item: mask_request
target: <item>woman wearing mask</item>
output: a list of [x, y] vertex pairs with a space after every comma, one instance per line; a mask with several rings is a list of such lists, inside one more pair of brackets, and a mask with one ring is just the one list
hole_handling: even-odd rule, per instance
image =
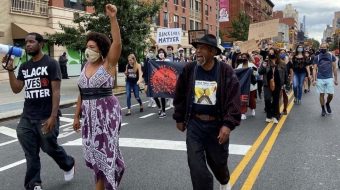
[[314, 58], [314, 56], [309, 52], [311, 51], [305, 51], [306, 64], [308, 66], [310, 75], [308, 75], [308, 72], [306, 68], [306, 76], [304, 80], [304, 93], [306, 93], [310, 92], [310, 88], [312, 80], [312, 66]]
[[[278, 56], [276, 52], [275, 53], [275, 49], [271, 48], [269, 51], [268, 56], [262, 64], [258, 70], [258, 73], [263, 75], [264, 91], [265, 108], [266, 114], [266, 122], [271, 122], [278, 123], [279, 117], [280, 119], [279, 106], [279, 100], [281, 88], [281, 84], [280, 77], [277, 64], [278, 62]], [[271, 89], [270, 84], [270, 80], [273, 79], [274, 81], [274, 89]]]
[[137, 63], [136, 58], [134, 54], [130, 54], [128, 57], [128, 63], [126, 67], [125, 73], [126, 77], [126, 87], [127, 103], [127, 107], [128, 109], [126, 114], [124, 115], [128, 116], [131, 115], [131, 90], [132, 88], [135, 97], [140, 106], [140, 112], [143, 112], [143, 107], [141, 99], [139, 96], [139, 84], [141, 83], [142, 79], [142, 75], [143, 75], [140, 64]]
[[84, 158], [87, 166], [93, 170], [95, 178], [95, 190], [116, 190], [122, 178], [125, 166], [119, 147], [119, 132], [122, 119], [121, 114], [121, 107], [117, 98], [112, 93], [116, 68], [121, 52], [121, 38], [120, 31], [116, 16], [117, 12], [116, 6], [110, 4], [106, 5], [106, 13], [110, 20], [111, 26], [112, 44], [106, 35], [94, 32], [90, 32], [87, 36], [86, 42], [87, 42], [85, 54], [87, 62], [79, 78], [78, 84], [80, 91], [80, 95], [77, 102], [73, 125], [74, 131], [80, 131], [81, 126]]
[[[159, 118], [165, 118], [166, 116], [165, 110], [166, 104], [166, 99], [164, 98], [159, 98], [162, 100], [160, 101], [158, 97], [154, 97], [154, 99], [156, 103], [159, 110], [158, 112]], [[164, 49], [160, 48], [158, 51], [157, 60], [155, 61], [171, 61], [165, 57], [167, 57], [167, 55]]]
[[310, 76], [310, 72], [305, 55], [304, 49], [302, 45], [298, 45], [296, 49], [296, 52], [292, 59], [293, 79], [293, 84], [294, 94], [295, 100], [293, 101], [297, 104], [301, 104], [302, 93], [304, 80], [307, 72], [307, 76]]
[[280, 57], [278, 67], [279, 74], [280, 76], [280, 80], [282, 88], [281, 92], [283, 100], [283, 104], [284, 106], [282, 114], [285, 115], [287, 115], [288, 97], [287, 92], [290, 88], [290, 84], [291, 84], [288, 76], [290, 75], [288, 74], [289, 70], [287, 64], [287, 55], [285, 50], [281, 48], [279, 56]]
[[[251, 110], [251, 115], [254, 116], [255, 116], [256, 103], [257, 87], [256, 79], [257, 73], [257, 68], [253, 63], [249, 61], [250, 57], [251, 56], [247, 53], [243, 53], [239, 56], [238, 61], [240, 63], [242, 63], [238, 65], [237, 69], [246, 68], [251, 68], [254, 70], [250, 86], [249, 101], [249, 107]], [[241, 119], [244, 120], [248, 117], [246, 117], [247, 107], [248, 101], [246, 102], [242, 102], [241, 109], [241, 114], [242, 112]]]

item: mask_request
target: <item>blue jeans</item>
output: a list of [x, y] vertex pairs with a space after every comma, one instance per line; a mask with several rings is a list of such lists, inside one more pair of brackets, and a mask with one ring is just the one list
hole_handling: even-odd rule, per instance
[[303, 72], [301, 73], [294, 73], [294, 78], [293, 83], [294, 95], [296, 99], [297, 97], [297, 100], [301, 100], [302, 96], [302, 92], [304, 83], [304, 81], [306, 74], [307, 73]]
[[131, 107], [131, 90], [132, 88], [135, 97], [139, 104], [142, 105], [141, 98], [140, 100], [139, 93], [139, 85], [138, 87], [137, 83], [126, 81], [126, 88], [127, 102], [127, 106], [129, 110]]
[[21, 145], [24, 152], [27, 163], [27, 168], [24, 185], [27, 190], [33, 189], [35, 184], [41, 184], [40, 172], [41, 168], [40, 159], [39, 154], [40, 148], [51, 157], [54, 159], [54, 160], [62, 170], [67, 171], [71, 170], [74, 165], [74, 158], [68, 155], [62, 147], [58, 145], [57, 140], [59, 133], [59, 117], [56, 122], [54, 129], [50, 132], [46, 134], [42, 134], [42, 123], [46, 120], [33, 120], [26, 118], [21, 118], [16, 130], [18, 139]]

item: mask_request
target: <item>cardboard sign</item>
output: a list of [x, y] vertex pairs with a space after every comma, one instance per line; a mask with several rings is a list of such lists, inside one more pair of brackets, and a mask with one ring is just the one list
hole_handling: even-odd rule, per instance
[[166, 45], [181, 44], [181, 39], [182, 29], [180, 28], [169, 28], [163, 29], [159, 28], [157, 31], [157, 44], [160, 45]]
[[276, 37], [278, 36], [279, 28], [279, 19], [273, 19], [275, 20], [270, 20], [262, 22], [251, 24], [249, 26], [249, 31], [248, 40], [254, 39], [255, 40], [260, 40], [269, 38]]
[[257, 43], [256, 40], [250, 40], [240, 43], [238, 43], [238, 47], [239, 46], [242, 53], [246, 53], [256, 50], [260, 49], [259, 48]]
[[198, 39], [202, 38], [203, 36], [207, 34], [207, 31], [205, 30], [190, 30], [188, 31], [189, 39], [189, 44], [193, 44], [191, 43], [194, 42]]

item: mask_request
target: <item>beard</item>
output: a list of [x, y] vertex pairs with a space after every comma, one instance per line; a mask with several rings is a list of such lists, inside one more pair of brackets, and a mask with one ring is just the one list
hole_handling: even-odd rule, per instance
[[203, 66], [206, 64], [206, 59], [203, 55], [201, 58], [197, 59], [197, 64], [202, 67]]
[[27, 54], [33, 57], [39, 54], [40, 50], [36, 50], [38, 51], [28, 52], [27, 53]]

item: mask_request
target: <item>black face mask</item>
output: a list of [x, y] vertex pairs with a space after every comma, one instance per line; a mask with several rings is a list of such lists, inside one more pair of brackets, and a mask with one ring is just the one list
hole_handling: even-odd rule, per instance
[[269, 58], [271, 59], [275, 59], [276, 58], [275, 54], [269, 54]]
[[243, 59], [239, 59], [238, 58], [237, 63], [241, 64], [239, 63], [243, 63]]
[[320, 51], [323, 55], [324, 54], [327, 52], [327, 49], [320, 49]]

